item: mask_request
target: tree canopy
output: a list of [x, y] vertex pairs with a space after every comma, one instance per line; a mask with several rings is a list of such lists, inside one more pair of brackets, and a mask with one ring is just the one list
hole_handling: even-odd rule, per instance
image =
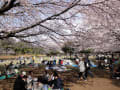
[[48, 42], [52, 42], [53, 41], [59, 45], [61, 46], [61, 43], [63, 43], [68, 40], [73, 40], [76, 45], [75, 46], [79, 49], [92, 48], [96, 50], [94, 51], [115, 51], [119, 49], [120, 49], [119, 45], [120, 43], [120, 29], [119, 31], [120, 25], [119, 25], [120, 20], [119, 15], [120, 15], [119, 10], [120, 12], [120, 0], [0, 0], [0, 39], [7, 39], [13, 37], [22, 41], [32, 43], [36, 43], [36, 44], [44, 47]]

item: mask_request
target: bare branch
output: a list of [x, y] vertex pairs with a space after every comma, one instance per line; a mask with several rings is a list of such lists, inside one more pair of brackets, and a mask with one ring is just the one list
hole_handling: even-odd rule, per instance
[[4, 4], [0, 9], [0, 14], [2, 14], [9, 10], [15, 6], [14, 4], [16, 0], [8, 0], [10, 1], [5, 1]]

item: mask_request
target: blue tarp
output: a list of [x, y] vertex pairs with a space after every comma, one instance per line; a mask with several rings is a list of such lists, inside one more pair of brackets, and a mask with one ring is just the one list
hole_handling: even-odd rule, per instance
[[4, 76], [2, 76], [1, 75], [0, 80], [6, 79], [6, 78], [5, 74]]
[[97, 67], [97, 65], [92, 65], [89, 67]]
[[15, 74], [11, 74], [6, 76], [9, 78], [14, 77]]
[[80, 67], [77, 65], [72, 65], [72, 67]]
[[[97, 67], [97, 65], [92, 65], [92, 63], [90, 67]], [[80, 67], [77, 65], [72, 65], [72, 67]]]
[[[5, 75], [1, 76], [0, 75], [0, 80], [2, 80], [6, 79], [6, 77]], [[7, 78], [10, 78], [15, 76], [15, 74], [9, 74], [11, 75], [7, 75]]]
[[90, 61], [90, 67], [96, 67], [98, 66], [93, 63], [95, 62]]

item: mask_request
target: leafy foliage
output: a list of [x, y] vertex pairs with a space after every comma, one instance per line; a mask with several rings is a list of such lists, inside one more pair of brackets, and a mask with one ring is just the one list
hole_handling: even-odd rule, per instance
[[44, 53], [44, 50], [42, 48], [33, 46], [32, 44], [19, 41], [20, 42], [15, 42], [15, 40], [13, 39], [3, 39], [5, 40], [1, 40], [0, 43], [0, 44], [2, 51], [6, 51], [6, 54], [10, 54], [7, 52], [10, 51], [10, 50], [14, 52], [14, 54], [39, 54]]

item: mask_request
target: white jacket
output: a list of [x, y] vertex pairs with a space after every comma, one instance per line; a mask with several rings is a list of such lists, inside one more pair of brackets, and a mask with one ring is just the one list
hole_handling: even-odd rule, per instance
[[79, 68], [80, 72], [84, 72], [85, 70], [85, 66], [84, 61], [80, 61], [79, 64]]

